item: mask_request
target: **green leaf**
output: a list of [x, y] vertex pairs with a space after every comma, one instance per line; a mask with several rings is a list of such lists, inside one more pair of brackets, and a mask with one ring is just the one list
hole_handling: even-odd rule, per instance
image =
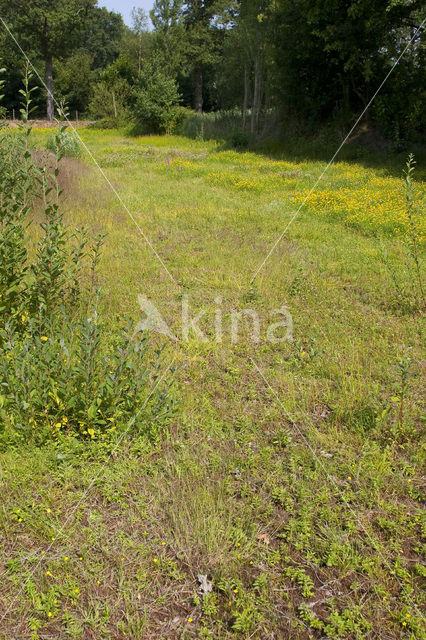
[[89, 419], [92, 420], [96, 417], [97, 413], [97, 406], [95, 405], [91, 405], [88, 410], [87, 413]]

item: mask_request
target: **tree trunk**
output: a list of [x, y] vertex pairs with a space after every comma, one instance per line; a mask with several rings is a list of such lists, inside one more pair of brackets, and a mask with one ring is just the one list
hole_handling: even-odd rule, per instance
[[253, 100], [251, 118], [251, 133], [253, 136], [257, 132], [258, 116], [259, 106], [260, 88], [259, 57], [257, 53], [255, 60], [254, 73], [254, 85]]
[[245, 67], [244, 70], [244, 92], [242, 112], [242, 120], [243, 118], [242, 126], [244, 132], [246, 126], [247, 108], [248, 104], [249, 82], [249, 76], [247, 67]]
[[202, 91], [203, 89], [203, 78], [202, 71], [201, 67], [196, 67], [194, 73], [194, 108], [197, 113], [202, 113], [203, 101]]
[[263, 113], [264, 115], [263, 119], [262, 136], [266, 135], [271, 124], [269, 111], [271, 103], [271, 96], [270, 92], [271, 80], [267, 73], [266, 74], [263, 79], [263, 87], [264, 85], [262, 101], [261, 99], [260, 104], [261, 106], [263, 101]]
[[114, 118], [117, 119], [117, 109], [116, 105], [115, 94], [114, 90], [112, 90], [112, 100], [113, 108]]
[[51, 123], [54, 119], [54, 109], [53, 86], [53, 68], [52, 55], [47, 55], [45, 63], [45, 78], [47, 93], [46, 105], [47, 109], [47, 120]]

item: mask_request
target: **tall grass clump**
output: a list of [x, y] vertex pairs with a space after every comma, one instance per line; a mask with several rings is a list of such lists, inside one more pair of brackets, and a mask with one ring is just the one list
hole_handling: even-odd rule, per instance
[[[68, 436], [105, 440], [120, 431], [133, 429], [154, 439], [162, 422], [171, 414], [172, 403], [168, 388], [163, 384], [158, 386], [160, 361], [159, 354], [151, 356], [145, 335], [136, 332], [131, 323], [109, 329], [98, 311], [101, 294], [97, 285], [96, 271], [101, 252], [102, 238], [92, 238], [84, 231], [73, 231], [65, 225], [61, 210], [60, 161], [48, 153], [35, 153], [30, 146], [31, 128], [23, 124], [17, 132], [9, 131], [3, 123], [0, 133], [0, 446], [27, 441], [39, 443]], [[35, 211], [40, 218], [41, 235], [34, 249], [30, 251]], [[28, 121], [31, 98], [27, 83], [24, 95], [23, 120]]]
[[262, 114], [255, 133], [251, 131], [250, 120], [251, 112], [248, 110], [245, 119], [240, 109], [234, 109], [205, 113], [196, 113], [188, 110], [185, 116], [177, 127], [177, 133], [193, 139], [206, 140], [214, 139], [217, 140], [225, 140], [228, 144], [237, 149], [241, 148], [246, 148], [250, 143], [263, 138], [275, 128], [276, 122], [276, 114], [271, 110], [266, 111]]
[[229, 139], [235, 132], [243, 133], [243, 118], [240, 110], [234, 108], [234, 110], [203, 113], [188, 112], [181, 124], [178, 132], [187, 137], [194, 139], [203, 139], [207, 140], [212, 139]]

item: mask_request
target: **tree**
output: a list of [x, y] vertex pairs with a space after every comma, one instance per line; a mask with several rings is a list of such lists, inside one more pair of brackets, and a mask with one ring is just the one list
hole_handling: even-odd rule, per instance
[[130, 31], [124, 24], [122, 16], [103, 7], [95, 7], [90, 10], [85, 18], [80, 31], [79, 47], [92, 56], [92, 70], [102, 70], [114, 62], [121, 52], [122, 43], [126, 33]]
[[107, 119], [116, 123], [127, 121], [133, 102], [134, 87], [137, 79], [137, 72], [136, 68], [130, 60], [125, 55], [121, 55], [100, 74], [100, 81], [93, 87], [93, 97], [89, 105], [89, 109], [92, 116]]
[[217, 54], [213, 33], [212, 21], [215, 13], [215, 0], [187, 0], [184, 5], [183, 14], [186, 31], [187, 59], [193, 75], [194, 91], [194, 108], [197, 113], [201, 113], [203, 109], [203, 72], [205, 66], [214, 62]]
[[89, 53], [83, 50], [79, 50], [66, 60], [54, 65], [56, 93], [61, 100], [65, 100], [70, 113], [73, 114], [77, 111], [81, 114], [86, 112], [92, 92], [93, 76], [93, 72], [91, 68], [92, 59]]
[[132, 20], [133, 24], [132, 29], [133, 33], [136, 35], [138, 43], [137, 51], [138, 65], [138, 71], [140, 74], [142, 61], [143, 42], [143, 38], [144, 34], [148, 31], [148, 17], [145, 11], [141, 8], [136, 9], [135, 6], [132, 11]]
[[271, 84], [272, 84], [270, 76], [272, 64], [272, 60], [269, 42], [271, 38], [270, 27], [270, 10], [271, 4], [270, 0], [241, 0], [237, 26], [237, 31], [244, 55], [244, 82], [243, 113], [243, 127], [245, 127], [247, 115], [247, 110], [250, 99], [250, 83], [252, 85], [250, 129], [251, 134], [255, 135], [258, 130], [260, 113], [263, 105], [268, 106]]
[[12, 27], [24, 48], [29, 47], [36, 50], [43, 59], [45, 68], [45, 81], [47, 94], [46, 103], [47, 119], [52, 122], [54, 115], [53, 80], [53, 58], [63, 59], [68, 56], [78, 41], [81, 28], [89, 12], [96, 5], [96, 0], [14, 0], [13, 4], [6, 0], [2, 0], [0, 5], [2, 12], [12, 23]]
[[155, 0], [153, 8], [150, 13], [150, 17], [154, 27], [154, 49], [157, 60], [162, 62], [163, 68], [170, 76], [176, 77], [179, 71], [183, 71], [185, 60], [185, 33], [183, 21], [182, 6], [182, 0]]
[[[274, 20], [273, 41], [282, 90], [282, 101], [300, 116], [314, 120], [323, 120], [339, 111], [349, 119], [365, 107], [373, 93], [409, 40], [420, 20], [422, 3], [418, 0], [346, 0], [278, 0], [274, 6]], [[421, 60], [419, 55], [405, 57], [397, 71], [397, 76], [403, 69], [409, 86], [409, 77], [417, 74]], [[416, 90], [413, 86], [412, 96], [404, 95], [405, 109], [409, 109], [409, 99], [416, 100]], [[389, 92], [394, 79], [379, 93], [383, 97]], [[413, 49], [420, 50], [421, 38], [419, 34], [418, 41], [413, 44]]]
[[[4, 67], [5, 71], [2, 75], [2, 80], [4, 80], [4, 85], [1, 92], [4, 96], [1, 103], [5, 108], [11, 118], [13, 113], [18, 114], [22, 97], [19, 92], [22, 88], [22, 81], [25, 71], [25, 61], [22, 57], [22, 55], [16, 47], [11, 46], [10, 36], [4, 29], [0, 29], [0, 40], [1, 62], [0, 67]], [[32, 94], [33, 100], [38, 103], [40, 91]]]
[[138, 125], [142, 129], [148, 132], [155, 133], [164, 133], [169, 130], [177, 118], [178, 108], [180, 97], [177, 86], [174, 80], [163, 73], [157, 61], [154, 59], [145, 65], [140, 76], [140, 89], [137, 95], [135, 110]]

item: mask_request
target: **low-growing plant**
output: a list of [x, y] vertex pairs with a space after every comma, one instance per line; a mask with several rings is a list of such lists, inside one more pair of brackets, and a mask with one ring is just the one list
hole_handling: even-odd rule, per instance
[[149, 398], [150, 390], [158, 378], [159, 359], [149, 363], [146, 338], [136, 340], [131, 323], [125, 330], [118, 330], [114, 333], [108, 332], [94, 309], [92, 316], [75, 319], [63, 308], [49, 316], [49, 330], [39, 330], [43, 320], [38, 313], [31, 317], [22, 314], [23, 330], [15, 331], [12, 322], [0, 330], [1, 352], [0, 386], [0, 415], [3, 443], [31, 439], [39, 443], [61, 435], [84, 436], [93, 439], [103, 438], [121, 428], [140, 429], [151, 439], [155, 437], [153, 426], [169, 416], [172, 407], [164, 387]]
[[60, 157], [80, 157], [81, 153], [81, 147], [79, 141], [74, 132], [67, 130], [61, 131], [49, 137], [46, 144], [46, 148]]
[[[59, 160], [65, 157], [80, 157], [81, 153], [81, 145], [75, 131], [70, 131], [65, 124], [65, 126], [60, 126], [59, 131], [49, 137], [46, 144], [47, 150], [53, 152]], [[58, 117], [63, 120], [67, 120], [69, 114], [65, 104], [62, 104], [58, 109]]]

